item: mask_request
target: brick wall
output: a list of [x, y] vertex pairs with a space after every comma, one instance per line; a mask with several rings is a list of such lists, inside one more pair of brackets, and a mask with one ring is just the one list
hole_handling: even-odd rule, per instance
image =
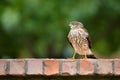
[[81, 80], [79, 79], [86, 80], [120, 80], [120, 59], [89, 59], [85, 60], [79, 59], [72, 60], [68, 59], [0, 59], [0, 80]]

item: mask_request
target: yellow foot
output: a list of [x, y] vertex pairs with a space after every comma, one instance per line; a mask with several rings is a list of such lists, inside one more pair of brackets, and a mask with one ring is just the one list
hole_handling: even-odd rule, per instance
[[86, 60], [89, 58], [85, 57], [82, 59]]
[[86, 60], [88, 59], [86, 55], [85, 56], [83, 59]]
[[70, 59], [75, 59], [75, 57], [70, 57], [72, 58], [67, 58]]
[[70, 58], [68, 58], [68, 60], [73, 61], [76, 59], [73, 57]]

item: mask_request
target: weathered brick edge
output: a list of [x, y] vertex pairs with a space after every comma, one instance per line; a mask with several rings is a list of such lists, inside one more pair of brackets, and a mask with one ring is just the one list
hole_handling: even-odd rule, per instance
[[77, 59], [73, 60], [69, 59], [0, 59], [0, 76], [13, 75], [24, 75], [22, 76], [29, 75], [59, 75], [63, 76], [68, 75], [96, 75], [94, 74], [101, 75], [118, 75], [116, 76], [120, 75], [120, 59], [86, 59], [88, 60]]

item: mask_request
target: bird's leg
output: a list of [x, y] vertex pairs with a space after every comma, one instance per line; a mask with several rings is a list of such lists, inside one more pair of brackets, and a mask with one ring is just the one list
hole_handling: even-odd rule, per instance
[[82, 59], [87, 59], [87, 54], [85, 52], [85, 57]]
[[75, 58], [76, 52], [74, 51], [73, 56], [70, 58], [67, 59], [74, 60]]
[[72, 58], [73, 59], [75, 59], [76, 52], [74, 51]]

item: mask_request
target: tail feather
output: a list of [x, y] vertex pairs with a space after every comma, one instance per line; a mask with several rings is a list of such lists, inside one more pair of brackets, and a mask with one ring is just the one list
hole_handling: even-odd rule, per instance
[[88, 55], [92, 55], [93, 54], [91, 50], [89, 48], [87, 56]]
[[87, 56], [87, 58], [91, 58], [96, 59], [96, 58], [90, 49], [89, 50]]

